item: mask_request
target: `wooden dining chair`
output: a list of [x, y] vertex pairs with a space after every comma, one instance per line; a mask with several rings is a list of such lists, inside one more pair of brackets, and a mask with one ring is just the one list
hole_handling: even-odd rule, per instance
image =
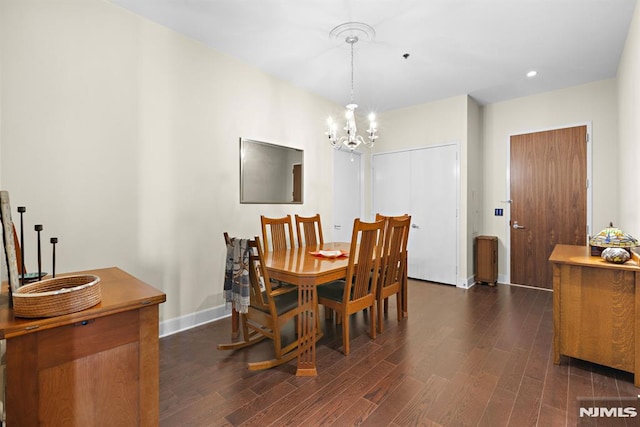
[[271, 218], [261, 215], [261, 221], [264, 251], [292, 248], [295, 246], [291, 214], [281, 218]]
[[[402, 282], [402, 290], [401, 294], [402, 306], [402, 311], [405, 318], [407, 314], [408, 299], [407, 301], [408, 289], [408, 251], [406, 250], [403, 258], [404, 266], [404, 276]], [[382, 220], [387, 220], [391, 218], [398, 219], [408, 218], [411, 219], [411, 217], [409, 214], [405, 214], [394, 216], [389, 216], [378, 213], [376, 213], [375, 221]], [[384, 309], [383, 309], [385, 316], [388, 312], [388, 298], [384, 298]], [[407, 239], [408, 241], [408, 234]]]
[[343, 333], [343, 351], [346, 356], [350, 353], [349, 336], [349, 315], [368, 308], [370, 312], [370, 335], [373, 340], [376, 336], [375, 311], [377, 283], [383, 240], [385, 221], [380, 221], [369, 223], [355, 219], [350, 247], [346, 278], [317, 287], [318, 303], [335, 311], [341, 320]]
[[376, 295], [378, 318], [378, 332], [383, 333], [383, 311], [386, 315], [387, 310], [383, 310], [383, 302], [384, 302], [387, 309], [388, 298], [393, 295], [396, 295], [396, 308], [398, 321], [402, 320], [402, 298], [403, 284], [405, 276], [407, 244], [408, 236], [411, 220], [411, 216], [403, 216], [401, 217], [388, 217], [385, 221], [384, 241]]
[[298, 294], [296, 288], [290, 287], [273, 288], [267, 270], [264, 266], [264, 254], [258, 235], [253, 240], [249, 240], [248, 245], [250, 249], [249, 258], [250, 302], [247, 313], [240, 313], [243, 340], [238, 342], [217, 345], [219, 350], [232, 350], [246, 347], [268, 338], [272, 340], [274, 345], [274, 358], [270, 360], [248, 363], [249, 370], [258, 370], [270, 368], [288, 362], [297, 356], [298, 341], [296, 339], [284, 346], [281, 332], [284, 326], [290, 321], [294, 321], [301, 311], [298, 305]]
[[320, 215], [320, 213], [310, 217], [303, 217], [296, 214], [295, 217], [298, 245], [299, 247], [306, 246], [314, 246], [324, 243]]

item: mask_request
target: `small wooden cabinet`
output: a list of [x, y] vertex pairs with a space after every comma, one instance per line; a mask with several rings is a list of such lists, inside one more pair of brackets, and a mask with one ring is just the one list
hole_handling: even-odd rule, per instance
[[611, 264], [596, 256], [591, 256], [588, 246], [556, 245], [549, 259], [553, 267], [553, 319], [554, 323], [553, 362], [560, 365], [560, 355], [572, 357], [633, 373], [635, 386], [640, 388], [640, 340], [638, 336], [640, 329], [640, 270], [636, 256], [625, 264]]
[[476, 238], [475, 253], [475, 282], [484, 282], [494, 286], [497, 282], [498, 274], [498, 238], [494, 236], [479, 236]]
[[14, 317], [12, 308], [0, 306], [0, 338], [6, 339], [6, 413], [7, 425], [28, 427], [41, 425], [62, 426], [157, 426], [159, 422], [159, 380], [158, 305], [166, 300], [166, 295], [116, 267], [83, 272], [101, 277], [101, 303], [81, 312], [49, 318], [30, 319]]

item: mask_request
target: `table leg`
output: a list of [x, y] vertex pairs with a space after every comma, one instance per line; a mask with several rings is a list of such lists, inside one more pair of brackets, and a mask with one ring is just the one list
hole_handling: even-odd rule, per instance
[[317, 299], [315, 285], [302, 283], [298, 287], [298, 303], [301, 308], [298, 324], [298, 359], [296, 376], [317, 376], [316, 363], [316, 353], [315, 346], [317, 330], [316, 327], [317, 321], [316, 317]]

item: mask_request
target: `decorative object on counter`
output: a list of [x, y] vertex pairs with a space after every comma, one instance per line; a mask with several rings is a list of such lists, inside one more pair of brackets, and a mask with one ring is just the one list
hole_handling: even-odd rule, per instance
[[348, 251], [340, 250], [320, 250], [318, 251], [309, 251], [310, 254], [316, 256], [323, 258], [333, 258], [346, 257], [350, 256]]
[[[26, 207], [20, 206], [16, 209], [20, 215], [20, 240], [18, 240], [14, 225], [14, 242], [16, 254], [19, 286], [23, 286], [34, 281], [38, 281], [48, 273], [41, 271], [30, 273], [27, 272], [25, 260], [24, 237], [24, 220], [23, 215], [26, 211]], [[40, 246], [38, 243], [38, 255], [40, 258]], [[39, 225], [40, 229], [42, 230], [41, 225]]]
[[7, 274], [9, 286], [9, 304], [12, 304], [11, 294], [16, 292], [19, 287], [16, 247], [15, 246], [15, 236], [13, 223], [11, 219], [11, 210], [9, 197], [9, 193], [6, 191], [0, 191], [0, 220], [2, 223], [2, 228], [4, 245], [5, 259], [7, 267]]
[[638, 240], [618, 228], [614, 227], [612, 223], [608, 227], [604, 229], [590, 239], [589, 243], [591, 248], [591, 256], [601, 256], [604, 249], [607, 248], [624, 248], [630, 254], [630, 249], [639, 245]]
[[50, 242], [52, 245], [52, 277], [55, 278], [55, 273], [56, 255], [56, 249], [55, 245], [59, 242], [57, 237], [52, 237], [50, 238]]
[[606, 261], [618, 264], [624, 263], [630, 259], [630, 255], [628, 251], [624, 248], [614, 247], [608, 247], [603, 250], [601, 256]]
[[24, 279], [25, 281], [25, 276], [26, 272], [25, 263], [24, 258], [25, 260], [24, 243], [24, 230], [23, 215], [26, 211], [26, 206], [20, 206], [16, 209], [20, 215], [20, 251], [21, 255], [20, 260], [20, 271], [19, 269], [21, 286], [25, 284]]
[[101, 302], [100, 277], [93, 275], [72, 275], [42, 280], [34, 283], [28, 284], [18, 289], [13, 295], [14, 315], [18, 317], [34, 318], [59, 316], [85, 310]]
[[34, 229], [37, 233], [37, 253], [38, 275], [38, 280], [40, 280], [42, 270], [41, 267], [41, 244], [40, 233], [43, 229], [43, 225], [38, 224], [34, 226]]

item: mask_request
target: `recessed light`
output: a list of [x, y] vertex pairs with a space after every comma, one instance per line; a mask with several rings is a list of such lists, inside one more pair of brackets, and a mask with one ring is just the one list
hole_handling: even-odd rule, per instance
[[528, 72], [527, 72], [526, 76], [529, 78], [532, 78], [536, 76], [537, 75], [537, 71], [533, 70], [532, 70]]

